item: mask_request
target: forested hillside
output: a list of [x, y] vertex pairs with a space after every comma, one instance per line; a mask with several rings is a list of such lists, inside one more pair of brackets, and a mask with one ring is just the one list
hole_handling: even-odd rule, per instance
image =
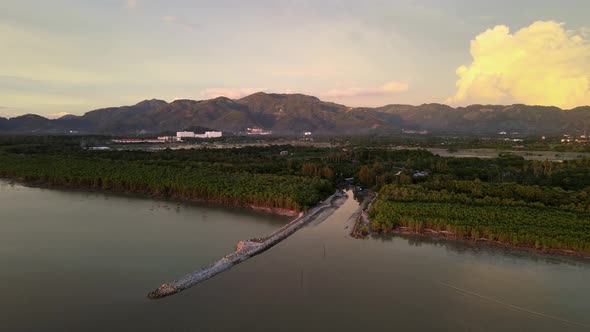
[[422, 130], [438, 133], [456, 133], [465, 135], [480, 134], [494, 134], [499, 131], [516, 132], [520, 135], [560, 135], [564, 134], [579, 135], [590, 129], [590, 107], [584, 106], [571, 110], [564, 110], [554, 107], [519, 105], [476, 105], [454, 108], [443, 104], [401, 105], [389, 105], [377, 108], [359, 107], [349, 107], [301, 94], [269, 94], [261, 92], [239, 99], [220, 97], [208, 100], [176, 100], [169, 103], [158, 99], [146, 100], [131, 106], [112, 107], [90, 111], [82, 115], [68, 115], [58, 119], [50, 119], [30, 114], [7, 119], [0, 118], [0, 132], [21, 133], [65, 133], [72, 131], [88, 134], [122, 134], [153, 133], [182, 130], [192, 126], [201, 126], [229, 132], [241, 132], [250, 127], [258, 127], [279, 134], [299, 134], [310, 131], [320, 134], [342, 134], [355, 135], [378, 134], [382, 135], [401, 134], [403, 130]]

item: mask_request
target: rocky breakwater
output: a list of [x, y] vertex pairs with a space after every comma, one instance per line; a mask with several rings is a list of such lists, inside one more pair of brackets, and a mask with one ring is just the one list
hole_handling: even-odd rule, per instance
[[313, 208], [304, 213], [300, 213], [298, 217], [265, 238], [240, 241], [236, 244], [236, 250], [210, 265], [176, 280], [162, 285], [148, 294], [148, 298], [153, 299], [158, 299], [178, 293], [229, 269], [234, 266], [252, 257], [265, 251], [286, 238], [311, 221], [321, 216], [324, 211], [334, 210], [342, 204], [347, 196], [342, 191], [338, 191], [326, 199]]

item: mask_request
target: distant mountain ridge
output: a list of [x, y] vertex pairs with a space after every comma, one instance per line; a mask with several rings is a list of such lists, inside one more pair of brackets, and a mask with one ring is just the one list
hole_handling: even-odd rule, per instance
[[580, 107], [567, 111], [556, 107], [517, 105], [502, 106], [498, 105], [476, 105], [454, 108], [443, 104], [403, 105], [390, 105], [374, 108], [363, 107], [353, 108], [334, 103], [322, 101], [316, 97], [299, 94], [270, 94], [259, 92], [243, 98], [234, 100], [224, 97], [207, 100], [176, 100], [170, 103], [158, 99], [146, 100], [132, 106], [112, 107], [90, 111], [81, 116], [69, 115], [56, 119], [49, 119], [36, 115], [29, 114], [8, 119], [0, 117], [0, 133], [61, 133], [73, 131], [81, 133], [104, 134], [124, 134], [151, 133], [182, 130], [191, 127], [204, 127], [231, 132], [241, 132], [250, 127], [258, 127], [281, 134], [292, 134], [310, 131], [320, 134], [390, 134], [400, 133], [402, 129], [423, 130], [440, 133], [485, 134], [507, 131], [530, 135], [534, 134], [553, 135], [566, 132], [574, 134], [590, 130], [590, 106]]

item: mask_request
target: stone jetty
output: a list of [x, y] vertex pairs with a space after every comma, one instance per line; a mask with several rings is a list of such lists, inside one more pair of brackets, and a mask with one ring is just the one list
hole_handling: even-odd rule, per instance
[[283, 240], [314, 219], [321, 215], [322, 212], [339, 207], [345, 200], [346, 194], [341, 191], [336, 191], [334, 194], [313, 208], [304, 213], [300, 213], [298, 217], [265, 238], [239, 241], [236, 246], [236, 250], [210, 265], [176, 280], [162, 285], [148, 294], [148, 298], [153, 299], [158, 299], [178, 293], [229, 269], [235, 265], [241, 263], [249, 258], [261, 253]]

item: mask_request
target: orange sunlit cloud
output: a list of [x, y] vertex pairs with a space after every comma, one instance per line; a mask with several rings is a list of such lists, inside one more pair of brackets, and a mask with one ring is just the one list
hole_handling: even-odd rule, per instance
[[582, 105], [590, 105], [590, 44], [583, 31], [566, 31], [563, 25], [553, 21], [539, 21], [512, 34], [507, 26], [499, 25], [480, 34], [471, 43], [472, 63], [458, 68], [457, 93], [447, 101], [456, 104], [488, 102], [501, 103], [514, 102], [530, 104], [558, 106], [564, 108], [571, 108]]

